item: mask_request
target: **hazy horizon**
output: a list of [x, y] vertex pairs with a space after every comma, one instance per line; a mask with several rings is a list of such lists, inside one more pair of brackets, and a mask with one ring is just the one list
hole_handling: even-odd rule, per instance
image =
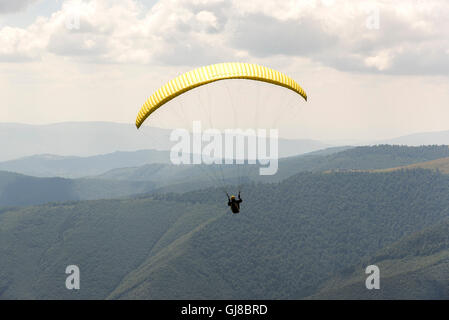
[[[401, 138], [408, 136], [423, 134], [442, 133], [449, 132], [449, 128], [445, 130], [441, 130], [417, 131], [413, 131], [407, 132], [402, 135], [388, 135], [382, 138], [372, 139], [355, 139], [351, 136], [339, 138], [326, 138], [322, 139], [318, 137], [314, 137], [304, 138], [298, 137], [284, 136], [280, 135], [280, 138], [288, 140], [312, 140], [324, 142], [331, 144], [339, 145], [344, 142], [362, 143], [367, 144], [371, 143], [375, 143], [375, 141], [390, 140]], [[94, 123], [117, 124], [122, 125], [135, 126], [135, 124], [129, 122], [111, 121], [94, 120], [90, 121], [72, 121], [50, 122], [37, 123], [15, 122], [6, 122], [0, 121], [0, 124], [8, 124], [30, 126], [49, 126], [63, 124], [73, 124]], [[143, 127], [165, 130], [173, 130], [174, 128], [152, 125], [144, 125]], [[191, 127], [186, 129], [191, 130]], [[183, 126], [180, 127], [184, 128]]]

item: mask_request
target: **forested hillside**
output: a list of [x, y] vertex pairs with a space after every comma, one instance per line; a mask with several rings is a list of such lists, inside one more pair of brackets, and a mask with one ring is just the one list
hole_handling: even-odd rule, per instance
[[[445, 175], [427, 170], [400, 170], [386, 173], [346, 172], [298, 174], [280, 183], [246, 185], [242, 192], [244, 200], [240, 215], [231, 215], [220, 190], [211, 189], [183, 194], [165, 194], [129, 199], [80, 202], [5, 210], [0, 215], [0, 255], [9, 257], [0, 261], [0, 298], [28, 298], [219, 299], [292, 299], [306, 298], [317, 293], [327, 281], [403, 238], [439, 223], [449, 217], [449, 178]], [[70, 264], [78, 264], [82, 275], [81, 290], [75, 293], [64, 289], [65, 267]]]
[[[0, 206], [19, 206], [41, 204], [52, 202], [78, 200], [109, 199], [144, 193], [160, 193], [175, 192], [180, 193], [212, 187], [219, 187], [223, 188], [225, 184], [240, 184], [251, 181], [256, 182], [278, 182], [299, 172], [309, 171], [316, 172], [328, 170], [357, 170], [388, 169], [403, 166], [419, 167], [422, 161], [435, 160], [421, 164], [423, 167], [437, 169], [441, 165], [442, 172], [446, 172], [444, 166], [449, 156], [449, 148], [445, 146], [430, 146], [416, 147], [394, 146], [376, 146], [347, 149], [338, 152], [340, 148], [325, 150], [304, 156], [280, 159], [278, 172], [272, 176], [259, 176], [259, 166], [253, 165], [183, 165], [179, 166], [161, 163], [153, 163], [138, 167], [115, 169], [101, 175], [90, 178], [68, 179], [58, 177], [50, 178], [38, 178], [0, 171]], [[150, 161], [161, 161], [162, 152], [151, 152], [143, 151], [139, 157], [128, 159], [130, 155], [126, 153], [81, 159], [74, 159], [74, 169], [69, 159], [53, 160], [62, 165], [54, 167], [55, 175], [61, 170], [78, 170], [78, 175], [84, 175], [79, 172], [80, 160], [95, 165], [86, 169], [86, 174], [90, 170], [99, 170], [97, 166], [111, 158], [115, 164], [124, 161], [144, 161], [144, 155], [152, 154], [157, 157]], [[45, 165], [46, 170], [51, 170], [47, 159]]]
[[[423, 146], [417, 147], [380, 145], [378, 146], [347, 148], [332, 148], [304, 155], [280, 159], [278, 166], [278, 172], [272, 176], [260, 176], [258, 166], [253, 165], [238, 169], [234, 166], [222, 166], [223, 176], [235, 180], [238, 175], [244, 175], [249, 176], [251, 180], [265, 182], [280, 181], [300, 172], [311, 171], [316, 172], [330, 170], [368, 170], [394, 168], [437, 159], [449, 157], [449, 146]], [[197, 168], [200, 166], [173, 166], [161, 164], [151, 164], [139, 167], [118, 169], [109, 171], [98, 177], [103, 179], [134, 180], [148, 180], [157, 181], [164, 180], [165, 184], [175, 184], [187, 182], [191, 183], [194, 176], [196, 180], [212, 181], [209, 176], [214, 174], [220, 177], [221, 173], [218, 168]]]
[[[449, 299], [449, 219], [413, 234], [381, 250], [371, 257], [363, 259], [360, 263], [351, 267], [327, 282], [319, 292], [311, 297], [315, 299], [445, 299]], [[367, 265], [378, 265], [380, 272], [380, 290], [366, 290], [365, 285], [366, 276], [364, 271]]]
[[[367, 146], [352, 148], [325, 156], [317, 156], [313, 154], [300, 157], [287, 158], [280, 162], [279, 171], [276, 176], [279, 178], [286, 178], [291, 172], [314, 171], [337, 170], [366, 170], [383, 169], [409, 165], [426, 161], [449, 157], [449, 147], [446, 145], [421, 146], [415, 147], [392, 145], [379, 145], [375, 146]], [[301, 161], [296, 160], [301, 159]]]
[[94, 179], [77, 179], [53, 178], [38, 178], [7, 172], [0, 171], [0, 207], [5, 206], [21, 206], [41, 204], [52, 202], [61, 202], [66, 201], [111, 198], [115, 198], [132, 195], [132, 194], [149, 192], [159, 186], [155, 183], [150, 181], [121, 181]]
[[0, 162], [0, 171], [6, 171], [39, 177], [52, 177], [79, 178], [88, 176], [99, 175], [107, 171], [117, 168], [140, 166], [151, 163], [169, 163], [169, 151], [145, 150], [130, 152], [116, 152], [112, 153], [87, 157], [68, 157], [48, 155], [36, 155], [8, 161]]

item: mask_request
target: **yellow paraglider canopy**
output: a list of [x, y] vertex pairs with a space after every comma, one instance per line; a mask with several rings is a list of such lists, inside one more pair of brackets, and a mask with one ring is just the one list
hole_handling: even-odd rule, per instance
[[216, 81], [230, 79], [244, 79], [260, 81], [270, 83], [287, 88], [297, 93], [307, 100], [307, 95], [297, 82], [280, 72], [266, 67], [247, 63], [222, 63], [201, 67], [183, 74], [171, 80], [155, 92], [143, 105], [138, 114], [136, 121], [137, 128], [140, 128], [142, 124], [153, 112], [166, 103], [181, 94], [197, 87]]

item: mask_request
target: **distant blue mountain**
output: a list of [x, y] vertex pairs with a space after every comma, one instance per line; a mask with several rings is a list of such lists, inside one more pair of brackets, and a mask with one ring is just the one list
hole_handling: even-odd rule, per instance
[[142, 182], [136, 181], [118, 181], [94, 179], [68, 179], [56, 177], [50, 178], [39, 178], [8, 172], [0, 171], [0, 207], [34, 205], [55, 202], [104, 199], [118, 198], [124, 196], [140, 193], [148, 193], [159, 185], [149, 181]]
[[128, 167], [132, 167], [155, 163], [169, 163], [169, 151], [145, 150], [131, 152], [116, 152], [108, 154], [88, 157], [69, 157], [50, 155], [37, 155], [4, 162], [0, 162], [0, 170], [14, 172], [37, 177], [55, 177], [76, 178], [88, 176], [99, 175], [112, 169]]
[[172, 144], [169, 140], [169, 130], [145, 126], [138, 130], [131, 124], [126, 124], [103, 122], [68, 122], [45, 125], [32, 125], [9, 123], [0, 123], [0, 162], [34, 155], [49, 154], [63, 156], [75, 156], [84, 157], [112, 153], [117, 151], [156, 150], [168, 150]]
[[449, 130], [447, 131], [425, 132], [412, 134], [399, 137], [382, 141], [381, 143], [384, 144], [406, 145], [410, 146], [433, 145], [449, 145]]
[[[171, 130], [144, 126], [138, 131], [133, 124], [125, 124], [102, 122], [70, 122], [45, 125], [29, 125], [9, 123], [0, 123], [0, 169], [34, 176], [45, 177], [59, 176], [73, 178], [92, 175], [97, 175], [112, 169], [137, 166], [154, 163], [167, 163], [169, 158], [167, 152], [175, 144], [169, 138]], [[287, 157], [324, 149], [330, 145], [312, 140], [299, 140], [279, 139], [279, 157]]]

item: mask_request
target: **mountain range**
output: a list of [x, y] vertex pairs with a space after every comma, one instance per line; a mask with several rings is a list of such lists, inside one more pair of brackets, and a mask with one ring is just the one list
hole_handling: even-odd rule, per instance
[[[17, 208], [0, 209], [0, 256], [9, 258], [0, 260], [0, 299], [252, 299], [363, 298], [372, 293], [363, 291], [366, 277], [364, 267], [373, 264], [379, 265], [381, 272], [381, 290], [375, 294], [380, 298], [432, 298], [447, 299], [447, 247], [447, 221], [449, 217], [449, 176], [431, 170], [415, 169], [386, 172], [303, 172], [277, 183], [259, 183], [244, 186], [244, 199], [240, 215], [232, 215], [227, 209], [220, 190], [211, 188], [180, 194], [156, 194], [117, 200], [82, 201]], [[81, 273], [81, 290], [71, 291], [64, 288], [66, 265], [78, 265]]]
[[[153, 163], [135, 167], [113, 169], [101, 174], [85, 178], [74, 179], [55, 177], [64, 163], [66, 172], [82, 172], [84, 162], [86, 167], [85, 171], [97, 172], [108, 167], [102, 163], [110, 161], [110, 166], [138, 161], [163, 161], [167, 153], [160, 151], [143, 151], [132, 153], [117, 153], [104, 156], [85, 158], [83, 162], [75, 161], [77, 165], [67, 166], [71, 162], [63, 161], [60, 166], [55, 165], [60, 161], [54, 159], [53, 174], [50, 166], [30, 166], [30, 162], [14, 162], [19, 172], [25, 170], [48, 170], [49, 177], [36, 177], [10, 172], [0, 171], [0, 206], [19, 206], [41, 204], [52, 202], [121, 198], [135, 194], [163, 193], [172, 192], [181, 193], [213, 187], [226, 189], [228, 185], [238, 185], [229, 189], [234, 190], [244, 183], [260, 183], [279, 182], [295, 174], [302, 172], [311, 172], [359, 170], [379, 171], [407, 168], [446, 168], [449, 155], [449, 148], [445, 146], [407, 147], [382, 145], [373, 147], [335, 148], [280, 160], [278, 172], [272, 176], [260, 176], [257, 165], [226, 166], [192, 165], [175, 165], [164, 163]], [[20, 169], [20, 163], [25, 166]]]
[[[9, 126], [14, 134], [10, 136], [0, 135], [4, 149], [0, 168], [0, 299], [448, 299], [449, 241], [449, 146], [437, 144], [444, 141], [445, 132], [404, 137], [405, 142], [434, 142], [419, 146], [387, 145], [330, 147], [319, 142], [283, 141], [287, 156], [279, 160], [279, 169], [274, 176], [260, 176], [257, 165], [238, 166], [174, 165], [169, 162], [168, 131], [147, 127], [141, 134], [159, 136], [158, 145], [147, 145], [137, 138], [128, 150], [118, 147], [135, 134], [134, 127], [120, 124], [83, 124], [71, 123], [46, 126], [0, 125], [0, 131]], [[76, 264], [81, 270], [81, 290], [65, 290], [66, 266]], [[380, 268], [380, 290], [367, 290], [365, 268], [374, 264]], [[240, 214], [232, 215], [227, 206], [225, 192], [242, 191], [243, 201]], [[29, 146], [29, 150], [19, 150], [20, 144]], [[30, 131], [23, 135], [21, 129]]]
[[[166, 151], [171, 149], [175, 142], [169, 140], [172, 130], [146, 126], [142, 126], [139, 130], [132, 124], [105, 122], [67, 122], [44, 125], [33, 125], [10, 123], [0, 123], [0, 145], [2, 149], [0, 156], [1, 162], [39, 155], [48, 155], [68, 157], [90, 157], [112, 153], [119, 151], [158, 150]], [[331, 145], [318, 141], [303, 139], [304, 140], [279, 139], [279, 157], [288, 157], [322, 149]], [[67, 159], [73, 161], [74, 159]]]

